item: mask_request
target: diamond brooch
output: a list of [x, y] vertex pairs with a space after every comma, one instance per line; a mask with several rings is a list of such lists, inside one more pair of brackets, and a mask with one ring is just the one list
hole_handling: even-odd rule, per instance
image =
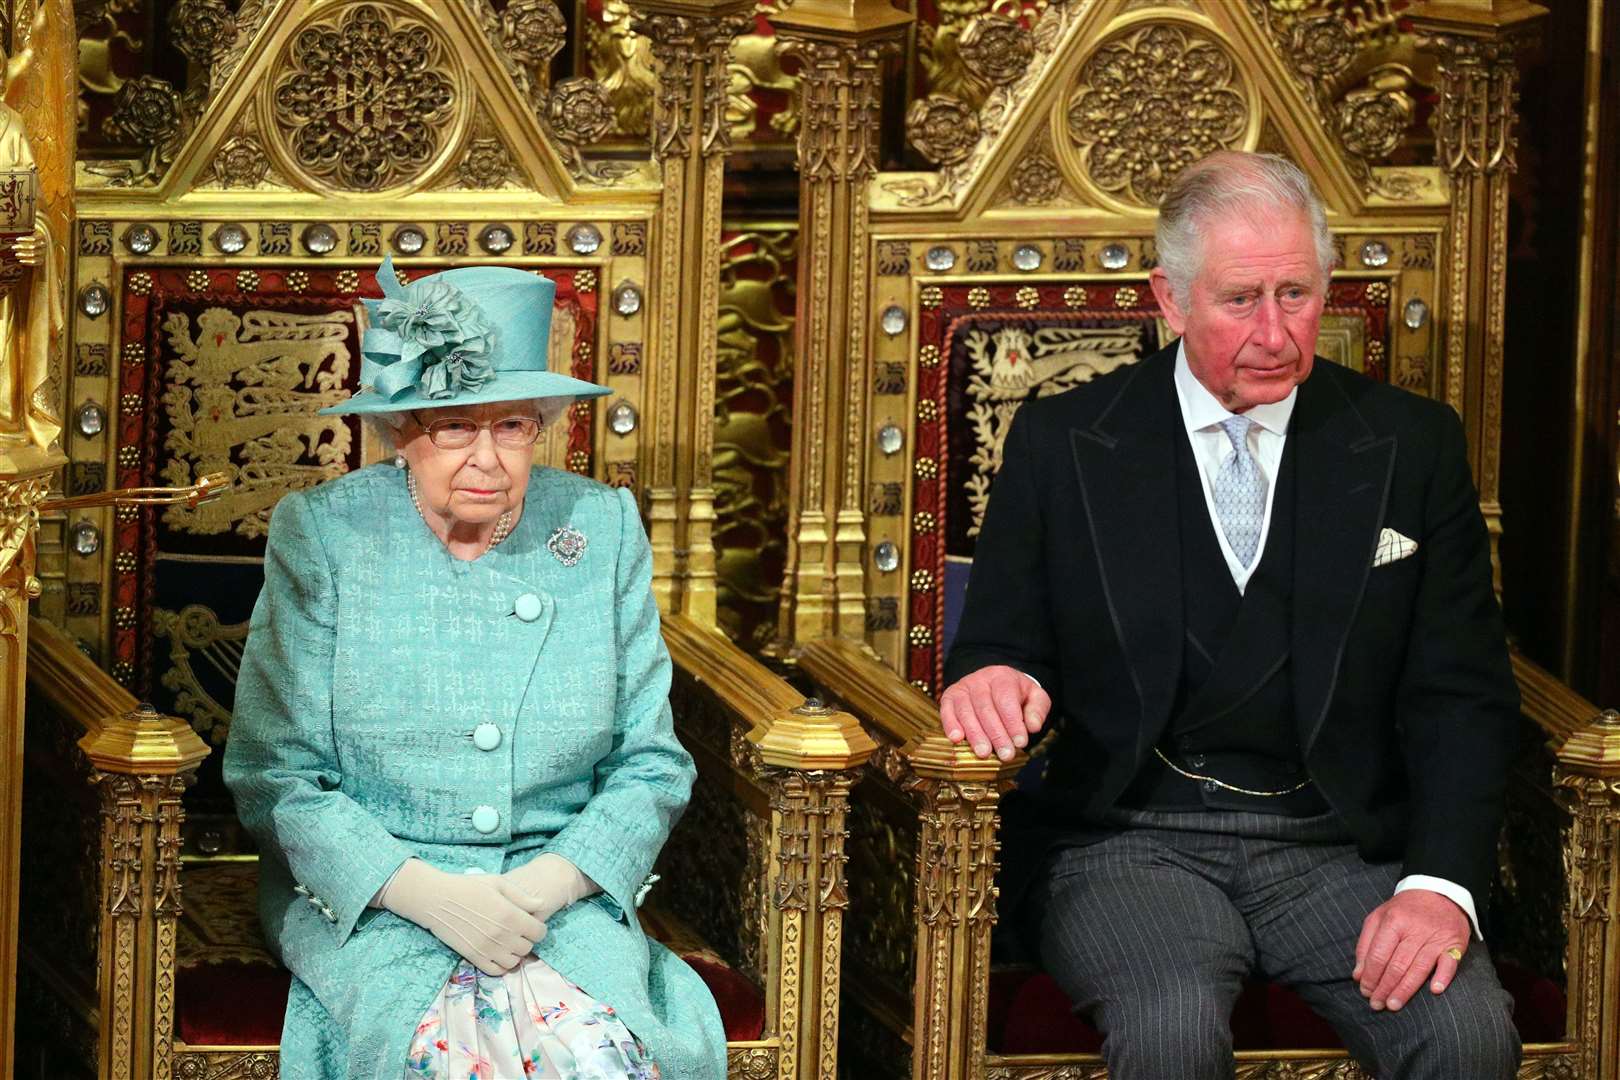
[[587, 546], [587, 539], [584, 534], [575, 529], [570, 524], [558, 528], [552, 533], [547, 543], [548, 550], [566, 567], [572, 567], [580, 560]]

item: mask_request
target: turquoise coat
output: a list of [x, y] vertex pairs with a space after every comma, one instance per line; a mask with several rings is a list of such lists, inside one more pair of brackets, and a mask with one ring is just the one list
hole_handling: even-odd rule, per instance
[[[402, 469], [379, 464], [282, 499], [270, 524], [263, 590], [253, 613], [223, 767], [242, 821], [261, 844], [261, 917], [267, 939], [293, 974], [280, 1057], [283, 1080], [400, 1080], [416, 1025], [458, 958], [426, 930], [367, 903], [405, 859], [414, 855], [446, 871], [502, 872], [548, 850], [564, 856], [603, 887], [602, 893], [556, 914], [534, 953], [592, 996], [613, 1006], [658, 1062], [665, 1080], [722, 1080], [726, 1066], [723, 1026], [711, 995], [691, 968], [639, 930], [635, 898], [688, 797], [696, 770], [674, 735], [668, 697], [671, 669], [650, 587], [650, 550], [630, 493], [551, 469], [533, 470], [522, 517], [508, 539], [472, 563], [456, 560], [429, 530], [411, 503]], [[554, 531], [565, 525], [585, 535], [586, 550], [572, 567], [547, 548]], [[499, 727], [499, 745], [480, 750], [471, 733], [483, 721]]]

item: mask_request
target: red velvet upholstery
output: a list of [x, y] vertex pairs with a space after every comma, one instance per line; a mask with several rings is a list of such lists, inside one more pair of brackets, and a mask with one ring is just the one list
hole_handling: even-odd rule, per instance
[[759, 1040], [762, 1036], [765, 1024], [765, 999], [763, 993], [747, 978], [735, 969], [721, 962], [693, 954], [687, 954], [682, 957], [700, 976], [716, 999], [722, 1018], [727, 1041], [732, 1042]]
[[[1094, 1053], [1101, 1049], [1101, 1037], [1095, 1029], [1071, 1011], [1071, 1002], [1049, 975], [1027, 969], [1006, 969], [993, 972], [990, 990], [988, 1048], [992, 1053], [1019, 1054]], [[1233, 1012], [1232, 1025], [1235, 1047], [1242, 1050], [1339, 1048], [1342, 1044], [1333, 1030], [1293, 992], [1274, 984], [1252, 983], [1246, 986]], [[1563, 1037], [1566, 1015], [1564, 994], [1552, 980], [1539, 977], [1507, 961], [1497, 966], [1500, 979], [1515, 1001], [1515, 1021], [1525, 1042], [1556, 1042]]]
[[276, 965], [232, 960], [178, 968], [177, 975], [176, 1035], [186, 1044], [203, 1046], [226, 1045], [262, 1046], [279, 1044], [291, 973]]
[[[261, 1046], [279, 1044], [290, 978], [287, 970], [262, 962], [230, 961], [181, 967], [177, 975], [177, 1034], [181, 1041], [194, 1046], [238, 1045]], [[761, 991], [739, 972], [713, 960], [696, 955], [684, 957], [711, 990], [719, 1006], [728, 1042], [760, 1039], [765, 1023], [765, 999]]]

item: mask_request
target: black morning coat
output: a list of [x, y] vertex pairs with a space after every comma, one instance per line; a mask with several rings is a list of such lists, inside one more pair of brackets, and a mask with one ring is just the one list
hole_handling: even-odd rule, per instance
[[[1296, 491], [1291, 637], [1294, 720], [1308, 773], [1370, 861], [1402, 861], [1405, 873], [1444, 877], [1470, 890], [1482, 920], [1489, 897], [1507, 772], [1517, 743], [1518, 697], [1492, 583], [1489, 542], [1469, 468], [1462, 425], [1452, 409], [1318, 358], [1300, 388], [1289, 432]], [[1034, 676], [1051, 693], [1059, 735], [1038, 790], [1010, 792], [1003, 807], [1003, 900], [1018, 897], [1054, 841], [1116, 803], [1165, 733], [1180, 680], [1184, 636], [1174, 439], [1186, 439], [1173, 382], [1175, 343], [1155, 355], [1067, 392], [1023, 405], [1012, 424], [977, 546], [960, 625], [945, 666], [945, 686], [987, 665], [1007, 664]], [[1417, 542], [1414, 555], [1373, 568], [1375, 547], [1386, 526]]]

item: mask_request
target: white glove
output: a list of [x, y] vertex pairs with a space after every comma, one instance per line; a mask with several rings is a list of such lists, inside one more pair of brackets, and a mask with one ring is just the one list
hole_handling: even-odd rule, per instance
[[443, 943], [491, 977], [510, 972], [547, 932], [536, 899], [502, 875], [455, 874], [444, 872], [415, 857], [402, 865], [379, 893], [380, 906], [432, 932]]
[[534, 899], [534, 905], [529, 908], [542, 921], [548, 920], [558, 912], [572, 904], [601, 891], [600, 886], [562, 856], [544, 852], [529, 862], [506, 872], [500, 876]]

